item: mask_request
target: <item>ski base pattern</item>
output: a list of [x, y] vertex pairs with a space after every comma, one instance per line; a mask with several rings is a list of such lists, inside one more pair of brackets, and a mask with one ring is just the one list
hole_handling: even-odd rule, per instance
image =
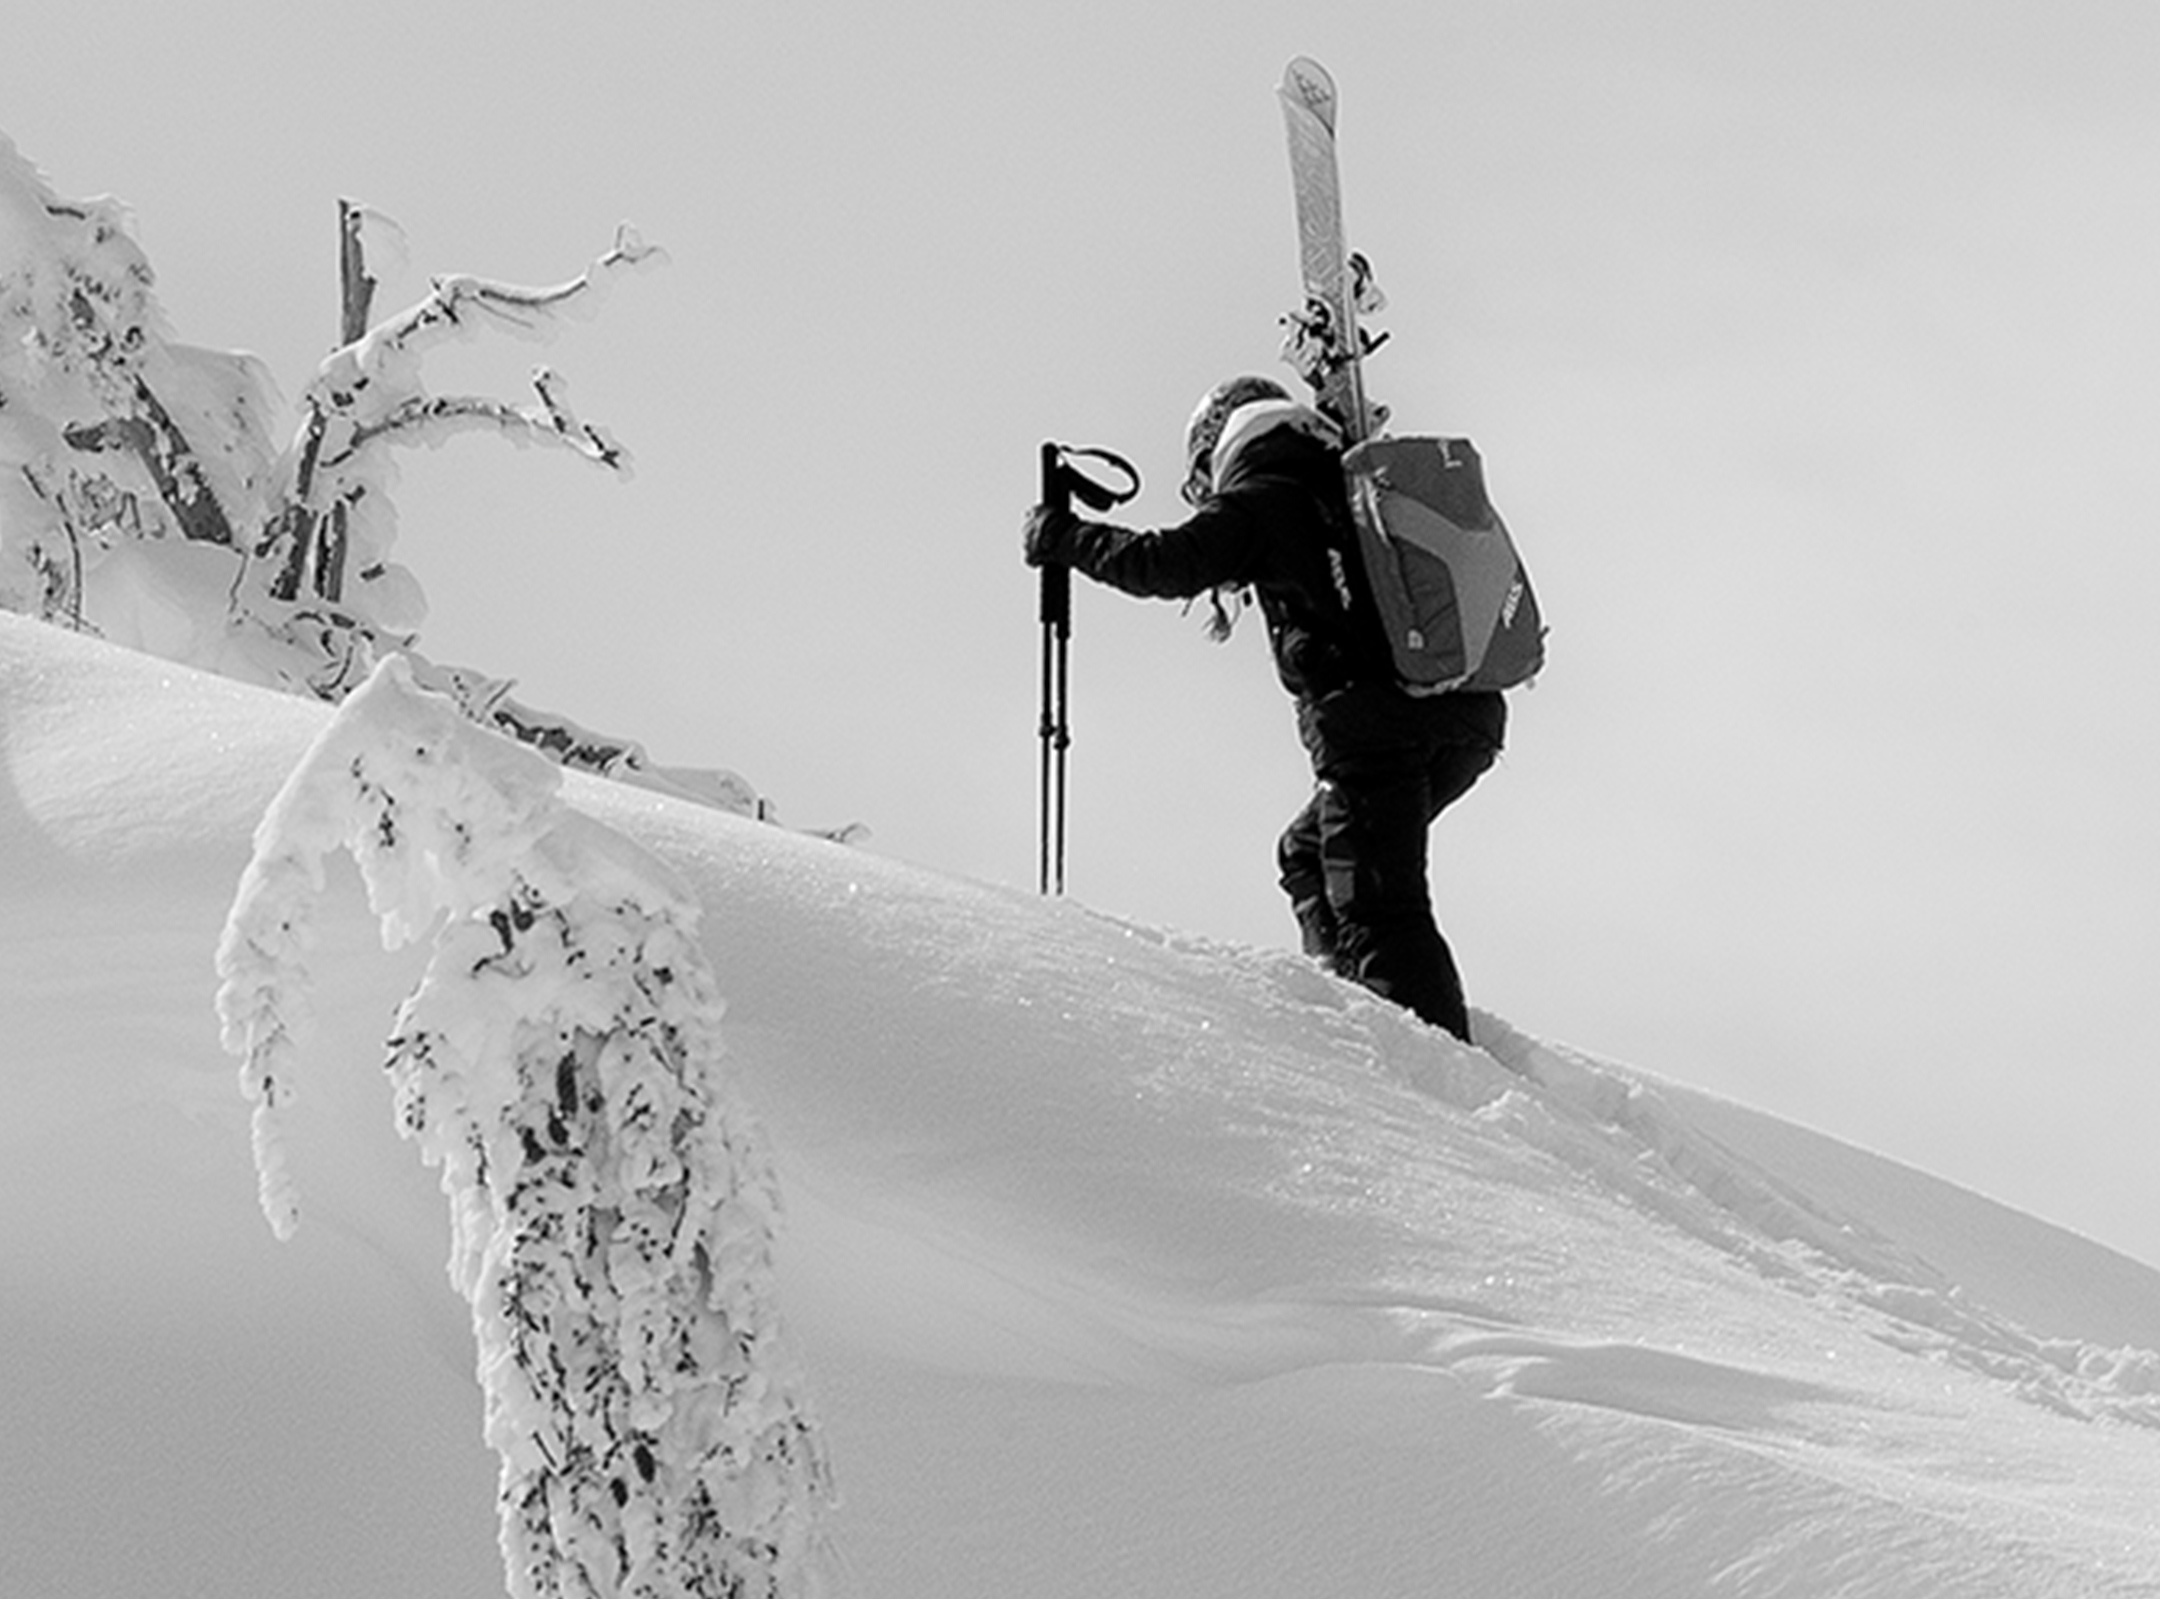
[[1284, 353], [1315, 391], [1317, 408], [1343, 428], [1350, 440], [1364, 439], [1372, 430], [1359, 362], [1363, 349], [1357, 324], [1357, 287], [1345, 242], [1336, 143], [1337, 92], [1331, 76], [1316, 62], [1301, 56], [1288, 63], [1278, 94], [1284, 115], [1295, 204], [1304, 307], [1288, 320], [1292, 329]]

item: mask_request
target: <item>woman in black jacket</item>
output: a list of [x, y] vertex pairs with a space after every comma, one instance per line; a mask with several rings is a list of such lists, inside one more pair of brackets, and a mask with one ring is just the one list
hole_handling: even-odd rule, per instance
[[1251, 589], [1263, 614], [1279, 677], [1296, 703], [1298, 729], [1317, 778], [1314, 794], [1283, 833], [1278, 850], [1281, 882], [1299, 922], [1304, 950], [1342, 974], [1468, 1042], [1468, 1017], [1458, 968], [1432, 913], [1427, 870], [1428, 828], [1493, 763], [1504, 741], [1506, 709], [1499, 692], [1466, 690], [1419, 697], [1403, 690], [1393, 670], [1371, 596], [1363, 580], [1333, 425], [1265, 378], [1244, 377], [1219, 386], [1204, 398], [1188, 430], [1186, 495], [1196, 513], [1178, 526], [1152, 531], [1130, 529], [1039, 506], [1027, 518], [1023, 545], [1030, 565], [1063, 564], [1113, 588], [1143, 597], [1192, 598], [1213, 591]]

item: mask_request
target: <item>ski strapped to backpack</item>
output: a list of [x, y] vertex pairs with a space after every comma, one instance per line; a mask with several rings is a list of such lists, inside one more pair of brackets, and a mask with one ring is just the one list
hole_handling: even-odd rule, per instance
[[1385, 303], [1365, 261], [1346, 250], [1336, 143], [1337, 92], [1331, 76], [1316, 62], [1301, 56], [1288, 63], [1278, 93], [1284, 116], [1297, 221], [1304, 305], [1284, 321], [1289, 329], [1283, 355], [1315, 391], [1317, 407], [1339, 425], [1353, 442], [1365, 437], [1376, 424], [1364, 393], [1360, 358], [1380, 341], [1366, 342], [1356, 325], [1359, 312], [1376, 313]]
[[1357, 316], [1383, 306], [1366, 261], [1345, 246], [1336, 138], [1339, 97], [1331, 76], [1316, 62], [1300, 56], [1288, 63], [1278, 93], [1284, 114], [1297, 219], [1304, 308], [1289, 317], [1285, 356], [1314, 391], [1316, 407], [1342, 429], [1346, 444], [1344, 468], [1362, 566], [1384, 627], [1398, 680], [1412, 694], [1513, 687], [1534, 677], [1543, 664], [1545, 627], [1525, 570], [1508, 530], [1487, 497], [1480, 456], [1464, 438], [1375, 436], [1387, 415], [1365, 393], [1361, 360], [1384, 342], [1360, 331]]

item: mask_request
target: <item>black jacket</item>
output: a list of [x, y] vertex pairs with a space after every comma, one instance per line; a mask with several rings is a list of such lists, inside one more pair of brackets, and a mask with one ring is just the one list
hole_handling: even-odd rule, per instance
[[1393, 676], [1372, 601], [1361, 576], [1339, 460], [1324, 445], [1286, 430], [1258, 440], [1241, 452], [1221, 490], [1185, 522], [1163, 530], [1139, 531], [1097, 522], [1077, 522], [1060, 529], [1054, 554], [1091, 578], [1136, 596], [1190, 599], [1218, 587], [1252, 586], [1264, 616], [1279, 676], [1291, 694], [1305, 700], [1357, 683], [1390, 681]]
[[[1141, 597], [1192, 598], [1220, 586], [1251, 585], [1263, 612], [1279, 676], [1292, 696], [1308, 702], [1346, 688], [1394, 685], [1397, 681], [1359, 557], [1339, 458], [1326, 446], [1288, 429], [1258, 439], [1240, 452], [1223, 487], [1187, 521], [1164, 530], [1142, 531], [1076, 519], [1056, 529], [1048, 555], [1107, 585]], [[1444, 696], [1475, 721], [1495, 720], [1500, 716], [1499, 695], [1475, 692]]]

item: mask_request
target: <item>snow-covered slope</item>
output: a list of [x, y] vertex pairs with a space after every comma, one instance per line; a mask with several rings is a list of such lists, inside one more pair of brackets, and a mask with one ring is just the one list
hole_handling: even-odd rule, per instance
[[[726, 1011], [727, 1065], [772, 1140], [788, 1208], [781, 1286], [843, 1495], [831, 1536], [862, 1595], [1534, 1595], [2160, 1595], [2160, 1358], [2160, 1273], [1878, 1157], [1481, 1018], [1486, 1051], [1461, 1048], [1284, 953], [1223, 947], [976, 885], [623, 788], [573, 781], [573, 802], [665, 857], [696, 890]], [[257, 818], [328, 712], [0, 615], [0, 1216], [1, 1596], [489, 1595], [502, 1586], [466, 1311], [443, 1275], [449, 1230], [433, 1178], [393, 1133], [379, 1042], [418, 958], [383, 954], [355, 880], [338, 884], [316, 959], [318, 1025], [289, 1134], [305, 1219], [281, 1246], [257, 1211], [244, 1104], [218, 1042], [211, 960]]]

